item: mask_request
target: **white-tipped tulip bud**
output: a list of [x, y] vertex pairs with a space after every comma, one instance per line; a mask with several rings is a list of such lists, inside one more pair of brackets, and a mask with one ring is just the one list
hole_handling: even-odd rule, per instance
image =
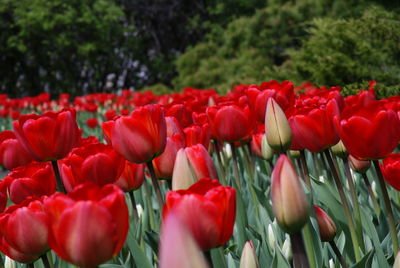
[[271, 198], [273, 211], [280, 228], [287, 233], [292, 234], [300, 231], [309, 219], [311, 210], [309, 201], [306, 196], [300, 180], [297, 175], [292, 163], [286, 155], [282, 154], [279, 158], [272, 173], [271, 184]]
[[173, 172], [172, 181], [172, 190], [186, 189], [198, 181], [197, 177], [195, 175], [193, 170], [192, 169], [188, 159], [186, 156], [185, 150], [183, 148], [178, 151], [178, 152], [176, 157]]
[[267, 230], [267, 239], [269, 247], [269, 248], [274, 249], [276, 241], [275, 235], [273, 229], [272, 224], [269, 224]]
[[7, 256], [5, 256], [5, 259], [4, 268], [16, 268], [16, 262]]
[[190, 232], [185, 228], [187, 227], [178, 220], [180, 219], [172, 213], [170, 213], [163, 223], [161, 232], [160, 251], [160, 268], [169, 268], [173, 267], [186, 268], [207, 268], [208, 265], [199, 247], [196, 243]]
[[292, 140], [292, 132], [289, 124], [284, 112], [279, 105], [273, 98], [269, 98], [267, 102], [266, 112], [265, 119], [265, 127], [267, 140], [271, 148], [276, 151], [281, 153], [286, 151], [290, 148]]
[[335, 264], [333, 259], [329, 259], [329, 268], [335, 268]]
[[400, 268], [400, 251], [398, 251], [396, 255], [395, 261], [393, 267], [394, 268]]
[[268, 143], [266, 135], [264, 134], [262, 138], [261, 148], [261, 152], [263, 159], [270, 160], [272, 159], [273, 155], [273, 150]]
[[331, 150], [334, 155], [341, 158], [346, 158], [348, 155], [347, 149], [346, 148], [341, 140], [339, 142], [331, 147]]
[[243, 249], [240, 261], [240, 268], [258, 268], [259, 266], [258, 260], [256, 255], [255, 252], [253, 245], [251, 241], [247, 241]]
[[292, 252], [291, 242], [289, 237], [286, 237], [286, 238], [282, 246], [282, 252], [286, 259], [290, 261], [292, 258], [293, 257]]

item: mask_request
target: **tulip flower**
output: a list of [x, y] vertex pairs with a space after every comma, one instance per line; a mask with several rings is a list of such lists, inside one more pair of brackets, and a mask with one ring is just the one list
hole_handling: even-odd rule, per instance
[[370, 160], [383, 158], [390, 154], [396, 147], [400, 139], [400, 121], [396, 113], [393, 110], [384, 108], [384, 102], [380, 101], [373, 101], [363, 107], [354, 109], [345, 109], [342, 113], [341, 120], [336, 119], [336, 124], [342, 141], [350, 154], [361, 160]]
[[92, 129], [96, 128], [99, 124], [97, 118], [90, 118], [86, 120], [86, 123], [88, 127]]
[[63, 259], [75, 265], [83, 267], [95, 267], [107, 261], [117, 255], [121, 249], [125, 241], [129, 227], [129, 215], [124, 194], [116, 185], [108, 185], [101, 187], [91, 183], [86, 183], [78, 186], [71, 192], [67, 195], [57, 193], [45, 200], [44, 205], [50, 220], [49, 243], [50, 247]]
[[255, 125], [255, 121], [254, 116], [251, 111], [249, 105], [244, 105], [241, 107], [235, 104], [230, 105], [218, 106], [207, 107], [207, 113], [209, 121], [212, 137], [221, 141], [231, 142], [242, 141], [247, 141], [251, 139]]
[[287, 156], [282, 154], [279, 158], [272, 173], [271, 182], [271, 197], [273, 212], [280, 227], [287, 233], [292, 234], [301, 230], [308, 220], [310, 215], [310, 204], [306, 196], [301, 183], [291, 162]]
[[21, 116], [18, 121], [13, 122], [14, 131], [17, 138], [20, 143], [25, 150], [30, 153], [35, 160], [40, 161], [56, 160], [65, 157], [78, 142], [79, 141], [80, 133], [76, 121], [76, 111], [70, 108], [68, 108], [58, 112], [49, 111], [42, 115], [37, 115], [33, 114]]
[[243, 249], [240, 261], [240, 268], [256, 268], [260, 267], [258, 261], [253, 245], [251, 241], [247, 241]]
[[319, 228], [320, 235], [321, 241], [326, 242], [332, 241], [334, 238], [336, 234], [336, 226], [332, 219], [321, 208], [317, 206], [314, 206], [315, 213]]
[[193, 146], [180, 149], [177, 154], [174, 166], [172, 178], [172, 189], [175, 190], [182, 189], [186, 189], [196, 182], [200, 179], [205, 177], [209, 177], [213, 179], [217, 179], [217, 171], [212, 159], [203, 145], [199, 144]]
[[114, 185], [116, 185], [120, 187], [124, 192], [129, 192], [140, 188], [144, 181], [144, 164], [141, 164], [131, 163], [128, 161], [126, 161], [124, 170], [118, 180], [114, 182]]
[[263, 157], [261, 149], [262, 145], [262, 139], [264, 135], [264, 133], [257, 133], [253, 135], [250, 143], [251, 149], [251, 150], [255, 155], [259, 157]]
[[400, 191], [400, 153], [394, 153], [384, 158], [382, 163], [380, 163], [380, 168], [384, 177], [385, 181], [398, 191]]
[[111, 142], [115, 150], [129, 161], [135, 163], [143, 163], [148, 162], [159, 155], [164, 151], [166, 144], [166, 124], [164, 114], [164, 110], [158, 105], [146, 105], [146, 106], [135, 109], [130, 116], [122, 116], [111, 122]]
[[266, 112], [265, 117], [265, 130], [267, 141], [271, 148], [279, 152], [284, 152], [289, 149], [292, 141], [292, 133], [287, 119], [283, 111], [273, 98], [269, 98], [267, 104]]
[[15, 135], [12, 131], [7, 131], [0, 132], [0, 165], [4, 166], [6, 169], [11, 170], [14, 168], [27, 164], [33, 161], [33, 159], [29, 152], [23, 149], [23, 148], [18, 141]]
[[351, 155], [349, 155], [348, 158], [350, 165], [350, 166], [354, 171], [362, 174], [367, 172], [371, 165], [371, 161], [367, 160], [360, 160], [356, 158]]
[[176, 133], [171, 136], [167, 138], [166, 146], [163, 153], [157, 157], [153, 159], [153, 164], [155, 171], [157, 178], [171, 179], [173, 173], [174, 165], [177, 153], [181, 148], [184, 148], [184, 137], [180, 134]]
[[7, 187], [6, 180], [2, 179], [4, 180], [0, 180], [0, 213], [3, 212], [6, 207], [8, 200], [7, 191]]
[[13, 169], [4, 179], [7, 183], [9, 192], [9, 196], [13, 203], [18, 204], [22, 202], [27, 198], [31, 196], [39, 197], [45, 195], [50, 195], [54, 193], [56, 189], [56, 181], [52, 167], [50, 162], [31, 162], [30, 164]]
[[208, 265], [199, 247], [189, 231], [188, 231], [186, 226], [179, 220], [179, 218], [172, 213], [170, 213], [163, 223], [161, 232], [160, 253], [159, 252], [160, 260], [160, 268], [168, 268], [172, 267], [187, 268], [207, 268]]
[[76, 186], [87, 181], [91, 181], [101, 186], [117, 181], [124, 169], [125, 159], [114, 150], [111, 145], [106, 145], [99, 143], [93, 143], [73, 149], [69, 156], [59, 161], [59, 168], [62, 179], [67, 191], [71, 191]]
[[49, 220], [41, 200], [29, 199], [17, 205], [13, 205], [7, 208], [4, 212], [0, 214], [0, 229], [4, 240], [15, 250], [25, 255], [39, 256], [46, 252], [49, 248], [48, 242], [49, 224]]
[[208, 151], [210, 144], [210, 134], [209, 125], [205, 124], [201, 127], [197, 125], [193, 125], [184, 129], [186, 145], [188, 147], [195, 145], [199, 143], [201, 143]]
[[183, 136], [183, 132], [179, 124], [179, 123], [175, 117], [170, 116], [166, 116], [165, 118], [166, 124], [167, 133], [167, 137], [171, 137], [172, 135], [177, 133]]
[[232, 187], [226, 186], [221, 186], [217, 180], [212, 180], [208, 178], [203, 178], [186, 190], [171, 191], [167, 192], [166, 201], [163, 211], [163, 219], [165, 220], [171, 212], [175, 214], [184, 225], [188, 228], [202, 250], [206, 250], [223, 245], [227, 242], [232, 235], [236, 212], [236, 192]]
[[334, 155], [341, 158], [346, 158], [348, 157], [348, 153], [342, 141], [339, 141], [338, 143], [331, 147], [331, 150]]
[[37, 255], [28, 255], [20, 252], [8, 244], [8, 243], [5, 239], [0, 232], [0, 251], [4, 254], [11, 259], [20, 263], [31, 263], [35, 261], [41, 257]]

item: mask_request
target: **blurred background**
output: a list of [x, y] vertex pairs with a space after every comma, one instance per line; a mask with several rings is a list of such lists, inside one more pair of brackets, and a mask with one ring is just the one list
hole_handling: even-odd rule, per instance
[[338, 85], [350, 88], [358, 87], [370, 80], [376, 80], [385, 86], [400, 88], [400, 0], [379, 1], [369, 0], [304, 0], [290, 1], [268, 0], [94, 0], [0, 0], [0, 93], [6, 93], [13, 97], [39, 94], [44, 91], [52, 94], [67, 93], [79, 95], [95, 92], [112, 92], [120, 89], [151, 90], [158, 94], [181, 90], [185, 87], [213, 88], [222, 93], [239, 84], [260, 83], [271, 79], [292, 81], [298, 83], [309, 81], [317, 85]]

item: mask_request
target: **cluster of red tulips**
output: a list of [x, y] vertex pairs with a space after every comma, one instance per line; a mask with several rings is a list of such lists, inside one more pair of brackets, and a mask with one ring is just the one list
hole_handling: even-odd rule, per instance
[[[257, 217], [257, 226], [264, 230], [269, 228], [262, 215], [270, 213], [272, 223], [274, 217], [280, 229], [290, 236], [292, 257], [285, 257], [297, 267], [319, 267], [313, 248], [311, 228], [320, 234], [321, 241], [331, 242], [333, 256], [344, 266], [360, 262], [367, 253], [368, 244], [363, 231], [360, 191], [354, 184], [354, 173], [363, 174], [373, 211], [381, 214], [378, 199], [383, 200], [392, 245], [387, 254], [394, 257], [398, 249], [398, 233], [396, 229], [397, 207], [393, 207], [385, 182], [400, 191], [400, 153], [394, 153], [400, 141], [400, 96], [377, 100], [374, 94], [374, 82], [370, 82], [370, 89], [345, 98], [340, 95], [340, 87], [315, 87], [309, 84], [295, 88], [291, 82], [268, 81], [259, 85], [239, 85], [224, 97], [211, 90], [186, 89], [181, 93], [157, 96], [149, 92], [122, 91], [118, 94], [93, 94], [75, 98], [72, 103], [68, 94], [60, 95], [58, 100], [51, 100], [48, 94], [19, 99], [10, 99], [5, 95], [0, 95], [0, 115], [4, 129], [12, 119], [12, 129], [0, 132], [0, 164], [9, 171], [0, 182], [0, 251], [12, 260], [32, 266], [39, 258], [47, 268], [60, 263], [53, 260], [51, 250], [62, 260], [81, 267], [95, 267], [112, 259], [117, 256], [125, 262], [129, 251], [137, 267], [141, 267], [132, 246], [126, 242], [128, 233], [137, 234], [140, 226], [149, 219], [149, 229], [157, 231], [162, 221], [158, 258], [146, 261], [164, 267], [218, 267], [219, 258], [212, 249], [222, 247], [239, 255], [240, 268], [265, 267], [269, 257], [263, 255], [261, 246], [254, 248], [249, 217]], [[330, 177], [336, 188], [337, 201], [344, 212], [343, 220], [353, 252], [343, 256], [335, 245], [336, 220], [319, 207], [331, 211], [318, 194], [320, 176]], [[373, 161], [382, 197], [376, 196], [366, 175]], [[134, 244], [146, 254], [145, 238], [139, 234]], [[312, 225], [311, 218], [317, 219], [318, 227]]]

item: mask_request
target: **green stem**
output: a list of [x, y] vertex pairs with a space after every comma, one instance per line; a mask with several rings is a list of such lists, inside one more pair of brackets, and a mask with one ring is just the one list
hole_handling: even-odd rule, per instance
[[160, 211], [161, 212], [164, 206], [164, 203], [160, 187], [157, 179], [155, 173], [152, 161], [148, 161], [150, 162], [147, 162], [147, 166], [150, 173], [153, 186], [157, 196], [157, 200], [159, 205]]
[[347, 199], [343, 189], [343, 186], [338, 173], [331, 156], [329, 150], [325, 150], [324, 153], [328, 162], [331, 171], [342, 203], [345, 214], [347, 220], [348, 226], [353, 244], [353, 246], [355, 257], [357, 262], [361, 260], [361, 256], [359, 250], [359, 245], [356, 232], [355, 229], [354, 224]]
[[154, 230], [156, 227], [155, 220], [154, 211], [152, 206], [151, 193], [149, 186], [147, 183], [147, 181], [146, 180], [143, 184], [144, 189], [145, 191], [146, 205], [148, 212], [150, 224], [150, 228]]
[[139, 219], [138, 213], [136, 205], [136, 203], [133, 191], [130, 191], [129, 193], [130, 199], [132, 206], [132, 210], [135, 220], [138, 221]]
[[398, 246], [399, 248], [397, 234], [394, 217], [392, 208], [388, 193], [384, 179], [379, 166], [379, 161], [377, 160], [373, 160], [374, 165], [379, 181], [383, 197], [386, 210], [388, 215], [389, 227], [393, 245], [393, 252], [396, 254], [398, 251]]
[[234, 166], [235, 180], [237, 186], [239, 190], [240, 192], [242, 188], [239, 172], [239, 168], [237, 158], [237, 149], [234, 144], [235, 143], [231, 143], [232, 154], [233, 166]]
[[298, 232], [290, 235], [293, 257], [293, 267], [296, 268], [309, 268], [310, 266], [304, 246], [303, 238], [302, 237], [301, 232]]
[[331, 247], [338, 259], [340, 263], [343, 268], [347, 268], [348, 267], [346, 262], [341, 253], [340, 252], [340, 251], [333, 240], [329, 242], [329, 243]]
[[66, 191], [59, 172], [57, 160], [53, 160], [51, 161], [54, 173], [56, 179], [57, 187], [57, 191], [62, 193], [66, 193]]
[[306, 160], [305, 152], [306, 151], [302, 150], [300, 152], [300, 158], [302, 166], [302, 167], [304, 174], [304, 178], [306, 183], [310, 190], [312, 190], [312, 187], [310, 179], [309, 172]]
[[306, 225], [303, 230], [305, 246], [307, 255], [310, 262], [310, 267], [315, 268], [313, 267], [317, 267], [315, 253], [313, 246], [311, 231], [311, 221], [309, 221]]
[[366, 173], [364, 173], [363, 172], [362, 177], [367, 188], [367, 190], [371, 199], [372, 200], [376, 215], [379, 216], [380, 212], [380, 207], [375, 195], [372, 189], [372, 187], [369, 181]]
[[218, 140], [214, 140], [214, 144], [217, 156], [218, 163], [220, 174], [220, 178], [223, 185], [227, 185], [225, 170], [222, 162], [221, 149]]
[[353, 205], [354, 210], [354, 214], [358, 239], [360, 243], [360, 246], [363, 252], [365, 251], [365, 248], [363, 236], [363, 231], [362, 227], [360, 210], [356, 189], [354, 185], [353, 177], [352, 177], [348, 160], [348, 158], [346, 157], [342, 159], [344, 164], [345, 172], [349, 186], [350, 193]]

